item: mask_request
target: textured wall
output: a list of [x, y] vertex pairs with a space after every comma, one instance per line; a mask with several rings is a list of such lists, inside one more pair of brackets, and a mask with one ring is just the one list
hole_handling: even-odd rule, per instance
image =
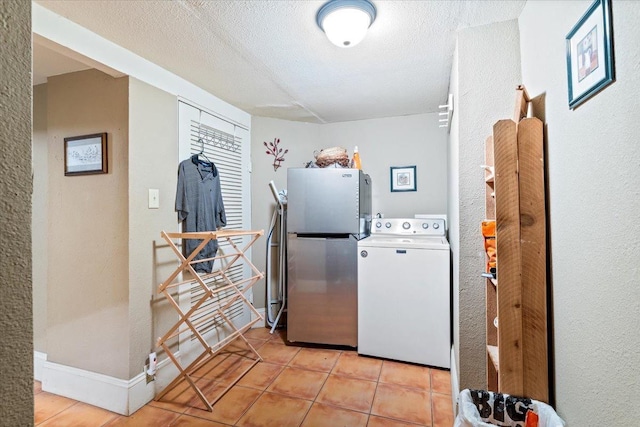
[[[156, 339], [167, 331], [175, 322], [176, 312], [163, 297], [157, 295], [157, 286], [176, 269], [177, 259], [160, 236], [161, 230], [176, 231], [178, 226], [174, 205], [177, 180], [178, 147], [177, 138], [178, 103], [175, 96], [133, 78], [129, 79], [129, 265], [133, 267], [129, 269], [129, 379], [142, 372], [143, 364], [149, 353], [156, 345]], [[151, 187], [159, 190], [160, 209], [148, 209], [148, 191]]]
[[452, 363], [452, 374], [457, 374], [457, 378], [452, 378], [452, 387], [460, 381], [458, 365], [460, 358], [460, 317], [459, 302], [460, 282], [459, 278], [460, 262], [460, 245], [459, 174], [459, 133], [458, 104], [460, 95], [458, 77], [458, 42], [456, 44], [450, 77], [449, 91], [453, 96], [454, 111], [451, 120], [451, 125], [447, 150], [448, 195], [447, 200], [447, 212], [450, 224], [449, 229], [449, 240], [452, 257], [452, 327], [454, 354], [455, 359]]
[[[459, 219], [458, 228], [451, 233], [458, 236], [455, 252], [459, 258], [453, 262], [458, 264], [458, 295], [458, 330], [459, 338], [457, 346], [460, 388], [486, 388], [485, 291], [484, 279], [479, 276], [485, 265], [482, 242], [479, 226], [485, 215], [484, 176], [480, 167], [484, 162], [484, 141], [492, 132], [492, 126], [498, 120], [512, 117], [516, 87], [520, 82], [519, 42], [517, 21], [513, 20], [490, 25], [465, 29], [459, 32], [457, 56], [458, 76], [458, 97], [454, 102], [456, 110], [457, 132], [457, 141], [451, 141], [458, 146], [450, 153], [457, 153], [458, 172], [458, 205], [451, 208], [458, 210]], [[450, 164], [455, 167], [455, 161], [450, 160]]]
[[[130, 143], [128, 152], [130, 168], [128, 184], [129, 222], [129, 264], [136, 267], [129, 269], [129, 312], [128, 317], [129, 339], [129, 372], [127, 378], [131, 378], [140, 373], [148, 353], [155, 348], [155, 339], [173, 324], [175, 312], [163, 299], [156, 296], [157, 284], [172, 272], [175, 257], [170, 250], [161, 248], [160, 229], [172, 230], [178, 228], [173, 203], [176, 185], [177, 145], [177, 100], [174, 96], [134, 79], [129, 79], [129, 135]], [[34, 306], [34, 346], [37, 351], [47, 353], [47, 274], [48, 256], [47, 243], [49, 239], [48, 186], [49, 179], [48, 152], [47, 99], [48, 84], [34, 86], [34, 127], [33, 131], [34, 167], [33, 227], [34, 257], [38, 262], [33, 264], [34, 278], [33, 302]], [[148, 188], [156, 188], [160, 190], [161, 209], [148, 209]], [[67, 87], [82, 83], [85, 74], [80, 73], [65, 79]], [[56, 168], [53, 172], [55, 181], [59, 182], [60, 169]], [[126, 203], [127, 197], [123, 194], [117, 194]], [[52, 126], [57, 127], [60, 123], [54, 119]], [[107, 78], [107, 88], [114, 80]], [[51, 99], [54, 104], [65, 101]], [[52, 150], [59, 151], [59, 147], [53, 146]], [[60, 224], [53, 218], [52, 224]], [[167, 119], [158, 121], [159, 116]], [[57, 82], [54, 77], [54, 91]], [[126, 318], [120, 315], [118, 321]], [[126, 342], [126, 334], [121, 337]]]
[[32, 185], [31, 142], [31, 3], [27, 1], [0, 1], [0, 106], [0, 217], [2, 221], [2, 255], [0, 261], [0, 323], [2, 342], [0, 346], [0, 390], [1, 426], [33, 426], [33, 335], [32, 318], [31, 207]]
[[549, 214], [550, 220], [553, 312], [554, 322], [556, 408], [570, 426], [613, 426], [638, 425], [636, 405], [640, 391], [640, 333], [640, 223], [637, 218], [640, 207], [640, 145], [638, 141], [638, 113], [636, 107], [640, 92], [640, 4], [632, 1], [612, 1], [616, 81], [575, 110], [568, 109], [564, 38], [590, 5], [591, 1], [527, 2], [520, 19], [523, 80], [531, 96], [544, 97], [542, 113], [546, 116]]
[[47, 124], [47, 84], [42, 84], [33, 87], [33, 130], [32, 134], [33, 162], [33, 174], [32, 229], [33, 259], [37, 260], [33, 265], [33, 306], [34, 328], [34, 349], [39, 352], [46, 353], [47, 307], [48, 230], [48, 147]]
[[[89, 70], [49, 78], [48, 87], [49, 184], [48, 188], [49, 248], [47, 327], [47, 353], [49, 361], [123, 379], [129, 379], [129, 337], [128, 300], [129, 296], [128, 229], [128, 78], [115, 79], [97, 70]], [[108, 174], [64, 176], [64, 138], [107, 131], [109, 170]]]

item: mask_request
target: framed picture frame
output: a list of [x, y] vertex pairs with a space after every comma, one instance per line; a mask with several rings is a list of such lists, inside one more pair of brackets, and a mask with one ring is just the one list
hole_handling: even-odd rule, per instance
[[568, 87], [568, 101], [570, 109], [574, 109], [613, 82], [615, 78], [614, 73], [613, 39], [611, 24], [611, 0], [595, 0], [566, 37], [566, 52]]
[[391, 192], [396, 192], [417, 191], [416, 166], [392, 167], [390, 169], [390, 188]]
[[64, 170], [65, 176], [70, 176], [94, 174], [103, 174], [108, 173], [107, 138], [107, 133], [98, 133], [94, 134], [64, 138]]

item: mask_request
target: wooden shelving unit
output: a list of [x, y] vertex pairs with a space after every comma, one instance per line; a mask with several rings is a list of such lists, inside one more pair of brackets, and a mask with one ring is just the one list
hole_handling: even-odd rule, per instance
[[[179, 375], [156, 396], [157, 401], [182, 381], [187, 381], [208, 410], [212, 412], [212, 405], [218, 400], [257, 363], [262, 360], [259, 354], [243, 335], [252, 325], [264, 319], [244, 295], [256, 282], [264, 277], [264, 273], [260, 272], [245, 255], [246, 251], [263, 235], [263, 231], [233, 230], [222, 230], [206, 232], [169, 233], [162, 231], [161, 235], [181, 262], [176, 269], [158, 288], [158, 293], [162, 294], [170, 304], [178, 313], [178, 320], [163, 336], [158, 339], [157, 346], [162, 348], [179, 371]], [[208, 401], [192, 377], [194, 373], [221, 352], [227, 346], [240, 338], [248, 350], [244, 356], [249, 360], [248, 366], [212, 401]], [[179, 359], [171, 348], [171, 340], [188, 331], [201, 346], [201, 353], [187, 366], [183, 367]], [[191, 283], [202, 288], [202, 296], [185, 311], [180, 306], [173, 292], [177, 287], [186, 283]], [[227, 310], [240, 300], [256, 315], [254, 319], [240, 328], [236, 327], [229, 317]], [[228, 242], [231, 248], [230, 253], [226, 253], [210, 258], [195, 260], [196, 255], [211, 241], [216, 239]], [[205, 338], [205, 332], [210, 326], [212, 322], [226, 326], [231, 332], [223, 339], [211, 345]], [[232, 280], [231, 268], [240, 263], [244, 263], [249, 266], [253, 273], [251, 277], [237, 281]], [[198, 263], [219, 260], [221, 267], [208, 274], [197, 274], [193, 266]], [[194, 239], [201, 242], [190, 255], [182, 255], [178, 242], [183, 239]], [[234, 242], [234, 238], [249, 236], [249, 241], [242, 249]], [[192, 279], [173, 283], [184, 271]]]
[[495, 123], [492, 136], [485, 141], [485, 164], [493, 167], [493, 180], [486, 179], [486, 217], [496, 220], [497, 281], [486, 279], [487, 384], [489, 389], [545, 402], [549, 400], [547, 334], [546, 231], [543, 142], [543, 124], [538, 118], [523, 118], [527, 110], [528, 97], [523, 87], [516, 89], [516, 106], [513, 120], [502, 120]]

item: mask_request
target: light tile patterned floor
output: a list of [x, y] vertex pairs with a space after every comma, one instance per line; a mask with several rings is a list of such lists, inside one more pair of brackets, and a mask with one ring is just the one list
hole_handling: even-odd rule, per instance
[[[42, 391], [39, 381], [34, 384], [35, 408], [35, 425], [39, 427], [65, 426], [168, 426], [221, 427], [228, 426], [251, 427], [398, 427], [407, 426], [450, 427], [453, 423], [450, 380], [450, 371], [361, 356], [356, 351], [286, 345], [281, 332], [271, 335], [267, 329], [257, 328], [249, 331], [246, 335], [258, 350], [264, 360], [256, 365], [215, 404], [213, 412], [206, 411], [194, 391], [183, 381], [158, 401], [152, 401], [128, 418], [96, 407]], [[236, 354], [224, 354], [205, 365], [194, 375], [200, 388], [208, 399], [214, 399], [234, 378], [233, 373], [242, 370], [247, 361]]]

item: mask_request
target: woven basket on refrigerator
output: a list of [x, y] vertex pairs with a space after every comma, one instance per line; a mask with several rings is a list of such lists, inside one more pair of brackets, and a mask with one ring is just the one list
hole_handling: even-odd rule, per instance
[[316, 160], [316, 164], [320, 167], [326, 167], [336, 163], [344, 167], [349, 167], [349, 157], [346, 149], [341, 147], [330, 147], [321, 150], [320, 152], [315, 154]]

